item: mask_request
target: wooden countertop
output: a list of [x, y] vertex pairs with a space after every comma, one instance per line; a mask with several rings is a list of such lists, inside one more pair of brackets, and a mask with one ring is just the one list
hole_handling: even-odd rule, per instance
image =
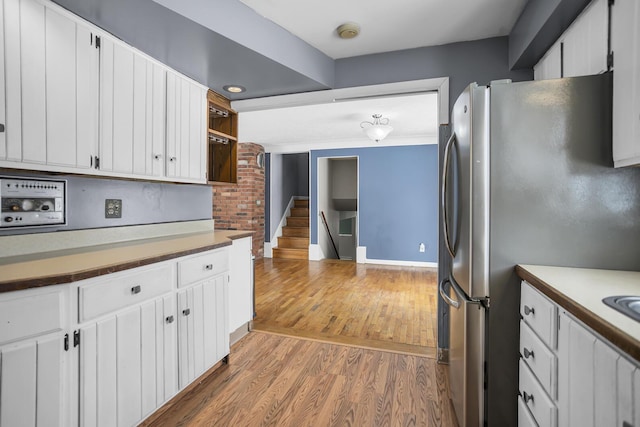
[[232, 240], [252, 236], [252, 232], [223, 230], [153, 238], [55, 251], [22, 256], [4, 260], [0, 267], [0, 292], [5, 292], [72, 282], [154, 263], [230, 245]]
[[542, 266], [526, 265], [518, 265], [515, 270], [519, 276], [613, 344], [633, 358], [640, 361], [640, 322], [633, 319], [604, 304], [601, 299], [610, 296], [633, 295], [640, 295], [640, 272]]

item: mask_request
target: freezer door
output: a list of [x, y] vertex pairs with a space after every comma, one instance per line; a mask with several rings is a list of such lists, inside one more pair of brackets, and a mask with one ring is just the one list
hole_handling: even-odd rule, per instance
[[483, 425], [484, 421], [485, 396], [484, 391], [484, 353], [486, 310], [482, 305], [468, 302], [461, 293], [461, 289], [455, 289], [455, 285], [450, 284], [446, 300], [450, 306], [450, 338], [449, 361], [450, 396], [460, 427]]

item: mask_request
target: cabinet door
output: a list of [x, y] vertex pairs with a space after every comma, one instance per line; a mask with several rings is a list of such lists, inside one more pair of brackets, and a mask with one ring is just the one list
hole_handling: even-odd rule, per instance
[[67, 167], [89, 168], [97, 139], [97, 55], [92, 45], [91, 30], [71, 17], [68, 13], [34, 0], [5, 0], [2, 23], [6, 39], [2, 46], [7, 78], [2, 89], [6, 105], [2, 105], [1, 117], [8, 111], [6, 140], [1, 144], [0, 158], [30, 164], [43, 164]]
[[182, 389], [229, 353], [228, 313], [227, 308], [227, 276], [223, 274], [194, 285], [178, 293], [179, 333], [179, 385]]
[[5, 160], [7, 157], [7, 144], [5, 128], [6, 122], [6, 102], [5, 79], [5, 22], [4, 0], [0, 0], [0, 160]]
[[611, 47], [614, 55], [613, 92], [613, 154], [615, 167], [635, 165], [640, 164], [640, 1], [618, 1], [611, 7]]
[[84, 426], [108, 426], [113, 425], [124, 426], [133, 425], [152, 412], [175, 393], [175, 325], [171, 322], [167, 322], [166, 317], [175, 316], [175, 301], [171, 295], [141, 304], [82, 328], [81, 332], [80, 361], [80, 424]]
[[563, 63], [564, 77], [569, 77], [598, 74], [607, 71], [608, 29], [608, 5], [607, 0], [594, 0], [581, 14], [564, 34], [563, 43]]
[[252, 269], [251, 259], [252, 253], [252, 237], [241, 238], [234, 240], [230, 250], [230, 272], [229, 295], [229, 330], [231, 333], [253, 319], [253, 302]]
[[134, 91], [134, 55], [133, 51], [105, 36], [101, 36], [100, 59], [100, 99], [101, 107], [100, 170], [126, 173], [131, 174], [133, 170], [133, 155]]
[[0, 426], [63, 426], [66, 403], [63, 398], [64, 394], [63, 382], [66, 378], [65, 372], [65, 352], [63, 346], [63, 337], [62, 333], [57, 333], [8, 345], [0, 348]]
[[184, 78], [174, 73], [168, 72], [167, 77], [167, 177], [186, 179], [191, 181], [206, 182], [206, 124], [205, 120], [206, 106], [206, 90]]
[[534, 67], [534, 80], [540, 80], [562, 78], [562, 55], [561, 42], [558, 41], [549, 49], [545, 55]]

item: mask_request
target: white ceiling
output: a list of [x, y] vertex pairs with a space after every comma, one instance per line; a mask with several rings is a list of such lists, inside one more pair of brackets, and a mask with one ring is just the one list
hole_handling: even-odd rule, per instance
[[[525, 5], [527, 0], [239, 0], [261, 15], [277, 24], [334, 59], [420, 47], [438, 45], [508, 35]], [[349, 40], [340, 39], [335, 31], [338, 26], [349, 21], [357, 22], [361, 28], [361, 33], [357, 38]]]
[[[345, 101], [322, 104], [271, 109], [266, 110], [241, 112], [239, 120], [239, 140], [249, 141], [264, 145], [267, 152], [302, 152], [314, 149], [400, 145], [433, 144], [437, 143], [438, 127], [438, 96], [436, 92]], [[369, 140], [360, 127], [361, 121], [371, 121], [372, 114], [381, 114], [390, 120], [390, 124], [394, 129], [388, 137], [379, 143]]]

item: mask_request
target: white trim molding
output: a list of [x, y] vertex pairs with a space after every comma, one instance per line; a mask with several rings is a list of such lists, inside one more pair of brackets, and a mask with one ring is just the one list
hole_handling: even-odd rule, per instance
[[309, 257], [308, 259], [312, 261], [317, 261], [321, 260], [325, 258], [323, 251], [319, 244], [310, 244], [309, 247]]
[[362, 246], [357, 246], [356, 249], [356, 262], [360, 264], [365, 264], [367, 260], [366, 257], [366, 247]]
[[422, 267], [437, 268], [437, 263], [435, 262], [406, 261], [392, 260], [384, 260], [370, 259], [366, 259], [366, 264], [390, 265], [395, 266], [418, 267]]
[[272, 249], [271, 242], [264, 242], [264, 251], [263, 256], [266, 258], [271, 258], [273, 257], [273, 253]]

